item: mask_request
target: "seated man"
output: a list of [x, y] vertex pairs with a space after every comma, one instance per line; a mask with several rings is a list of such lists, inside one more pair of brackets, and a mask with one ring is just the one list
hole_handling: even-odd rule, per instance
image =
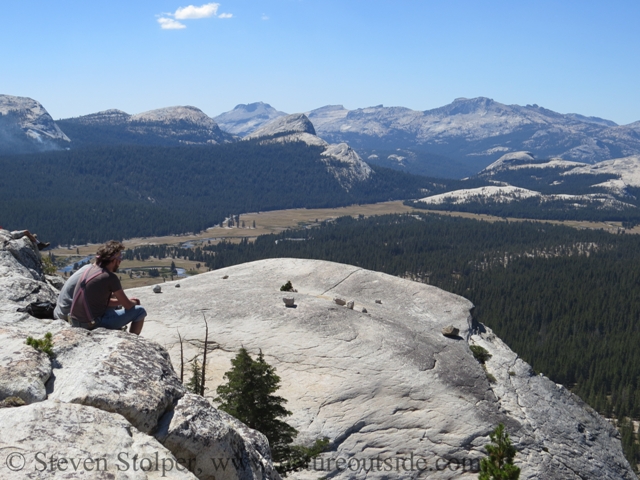
[[73, 300], [75, 289], [83, 274], [93, 265], [87, 264], [75, 272], [65, 283], [59, 294], [54, 311], [54, 318], [69, 321], [68, 317], [70, 312]]
[[130, 323], [129, 333], [140, 334], [146, 315], [145, 309], [141, 307], [139, 299], [133, 297], [129, 299], [122, 289], [119, 279], [116, 273], [122, 260], [121, 253], [125, 247], [118, 241], [110, 241], [98, 249], [96, 256], [96, 265], [92, 266], [83, 273], [75, 289], [73, 301], [70, 312], [72, 326], [92, 330], [96, 328], [119, 329]]

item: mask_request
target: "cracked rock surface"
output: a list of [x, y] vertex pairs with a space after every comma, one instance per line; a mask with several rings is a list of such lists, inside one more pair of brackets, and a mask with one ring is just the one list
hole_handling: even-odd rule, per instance
[[51, 401], [46, 401], [22, 407], [0, 409], [0, 423], [2, 430], [0, 441], [0, 455], [3, 461], [0, 471], [3, 480], [44, 479], [54, 478], [71, 479], [82, 478], [101, 479], [197, 479], [183, 466], [176, 467], [177, 458], [157, 440], [136, 430], [120, 415], [87, 406]]
[[[283, 381], [278, 394], [288, 400], [287, 407], [294, 414], [286, 420], [301, 432], [296, 442], [309, 445], [317, 438], [328, 437], [332, 444], [311, 469], [295, 473], [292, 478], [478, 478], [472, 463], [484, 457], [489, 434], [499, 422], [504, 423], [517, 449], [516, 464], [522, 468], [521, 479], [636, 479], [623, 455], [618, 434], [610, 424], [573, 395], [543, 377], [531, 376], [531, 368], [487, 329], [473, 323], [470, 312], [473, 306], [468, 300], [431, 286], [347, 265], [321, 261], [293, 259], [273, 259], [249, 263], [180, 280], [181, 289], [166, 288], [164, 295], [154, 295], [150, 286], [131, 290], [149, 312], [143, 335], [167, 347], [175, 366], [181, 364], [178, 332], [183, 336], [186, 362], [201, 354], [204, 338], [204, 313], [209, 325], [207, 396], [212, 397], [241, 345], [254, 356], [261, 350]], [[279, 287], [289, 279], [296, 288], [296, 308], [285, 308]], [[468, 344], [482, 344], [493, 356], [484, 368], [473, 357]], [[459, 328], [459, 337], [449, 339], [441, 334], [443, 326]], [[333, 303], [334, 297], [354, 299], [354, 310]], [[489, 383], [487, 372], [496, 377], [496, 383]], [[336, 467], [336, 459], [346, 461]]]
[[268, 441], [264, 435], [247, 427], [239, 421], [222, 411], [216, 409], [205, 399], [198, 395], [188, 394], [179, 400], [174, 410], [169, 411], [161, 420], [155, 436], [178, 457], [191, 459], [195, 462], [194, 466], [200, 479], [205, 480], [227, 479], [250, 480], [256, 478], [277, 478], [278, 474], [273, 468]]

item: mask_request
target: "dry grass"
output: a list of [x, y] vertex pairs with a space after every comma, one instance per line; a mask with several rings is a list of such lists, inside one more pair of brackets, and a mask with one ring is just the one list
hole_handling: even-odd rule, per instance
[[[296, 209], [251, 213], [240, 215], [240, 222], [245, 221], [246, 228], [211, 227], [204, 232], [192, 235], [176, 235], [157, 237], [133, 238], [123, 242], [127, 249], [142, 245], [159, 244], [177, 245], [188, 242], [199, 243], [210, 240], [215, 244], [222, 239], [238, 242], [245, 238], [252, 240], [261, 235], [281, 232], [289, 228], [308, 225], [325, 220], [348, 215], [356, 216], [361, 215], [367, 216], [409, 212], [415, 209], [404, 205], [400, 201], [361, 205], [329, 209]], [[86, 245], [72, 248], [59, 248], [52, 251], [57, 256], [67, 257], [71, 255], [76, 256], [76, 248], [79, 253], [78, 259], [94, 254], [99, 245]], [[256, 228], [251, 228], [255, 220]]]
[[[222, 240], [238, 242], [245, 238], [251, 241], [260, 235], [275, 233], [291, 228], [309, 226], [322, 221], [349, 215], [354, 216], [362, 215], [368, 216], [414, 212], [428, 212], [441, 215], [478, 219], [489, 222], [506, 221], [505, 218], [488, 215], [434, 210], [419, 210], [405, 205], [400, 201], [378, 203], [326, 209], [294, 209], [252, 213], [240, 215], [240, 222], [244, 221], [246, 228], [212, 227], [198, 234], [188, 235], [175, 235], [159, 237], [133, 238], [123, 242], [128, 249], [142, 245], [159, 244], [178, 245], [188, 242], [195, 244], [206, 242], [217, 243]], [[533, 220], [537, 221], [570, 226], [575, 228], [602, 229], [615, 233], [621, 228], [621, 222], [594, 222], [570, 221]], [[61, 257], [69, 257], [69, 263], [95, 253], [98, 245], [83, 245], [71, 249], [59, 248], [52, 251], [55, 255]], [[172, 259], [153, 259], [139, 265], [135, 262], [123, 262], [122, 269], [139, 266], [146, 267], [152, 266], [152, 262], [156, 265], [169, 266]], [[175, 260], [177, 267], [189, 270], [195, 268], [195, 262]], [[629, 233], [640, 234], [640, 226], [625, 231]], [[527, 220], [525, 219], [510, 218], [506, 220], [515, 222]], [[252, 228], [254, 221], [257, 228]]]

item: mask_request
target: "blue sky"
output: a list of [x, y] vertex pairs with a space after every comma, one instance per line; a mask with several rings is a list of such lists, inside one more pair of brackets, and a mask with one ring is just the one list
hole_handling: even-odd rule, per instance
[[212, 117], [233, 108], [236, 104], [263, 101], [287, 113], [302, 112], [330, 104], [341, 104], [350, 109], [382, 104], [424, 110], [446, 105], [458, 97], [486, 96], [505, 104], [536, 104], [563, 113], [577, 113], [608, 118], [622, 125], [640, 120], [640, 35], [637, 28], [640, 12], [640, 1], [509, 0], [221, 0], [217, 3], [176, 0], [77, 0], [0, 0], [0, 93], [34, 98], [42, 103], [55, 119], [83, 115], [114, 107], [132, 114], [172, 105], [194, 105]]

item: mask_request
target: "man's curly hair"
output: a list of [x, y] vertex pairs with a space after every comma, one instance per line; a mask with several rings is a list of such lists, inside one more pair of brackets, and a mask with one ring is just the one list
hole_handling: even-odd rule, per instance
[[101, 267], [105, 266], [113, 260], [119, 253], [125, 249], [124, 245], [118, 241], [112, 240], [100, 247], [96, 253], [96, 264]]

